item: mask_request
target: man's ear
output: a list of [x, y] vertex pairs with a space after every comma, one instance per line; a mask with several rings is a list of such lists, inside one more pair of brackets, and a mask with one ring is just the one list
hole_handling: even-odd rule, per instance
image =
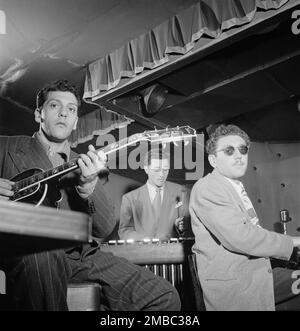
[[36, 108], [34, 113], [35, 117], [35, 121], [40, 124], [41, 123], [43, 122], [44, 118], [42, 116], [42, 109]]
[[77, 125], [78, 121], [78, 116], [73, 126], [72, 130], [76, 130]]
[[213, 154], [209, 154], [208, 156], [208, 160], [210, 164], [213, 168], [216, 168], [216, 156]]

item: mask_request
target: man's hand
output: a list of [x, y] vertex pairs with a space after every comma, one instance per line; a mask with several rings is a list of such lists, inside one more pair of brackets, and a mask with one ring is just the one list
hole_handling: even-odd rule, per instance
[[100, 151], [96, 153], [95, 148], [91, 145], [88, 146], [89, 150], [87, 154], [80, 154], [80, 158], [78, 159], [78, 163], [81, 173], [79, 179], [79, 186], [77, 186], [77, 190], [82, 198], [86, 198], [92, 194], [96, 185], [98, 177], [99, 172], [100, 172], [106, 168], [106, 164], [107, 158], [104, 152]]
[[97, 177], [100, 171], [105, 169], [106, 168], [106, 164], [107, 158], [104, 152], [100, 151], [96, 153], [95, 148], [91, 145], [90, 144], [88, 148], [89, 150], [87, 154], [80, 154], [80, 158], [78, 160], [78, 164], [81, 171], [81, 173], [79, 183], [81, 187], [87, 183], [93, 182]]
[[0, 199], [7, 200], [15, 193], [12, 190], [12, 188], [14, 184], [15, 183], [11, 181], [6, 179], [0, 178]]
[[184, 217], [180, 217], [175, 220], [175, 225], [177, 228], [179, 232], [183, 232], [185, 230]]

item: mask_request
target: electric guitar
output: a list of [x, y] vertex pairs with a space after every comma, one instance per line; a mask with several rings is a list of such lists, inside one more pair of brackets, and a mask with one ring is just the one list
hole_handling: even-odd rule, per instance
[[[62, 176], [79, 168], [77, 162], [79, 157], [56, 167], [45, 171], [39, 168], [32, 168], [20, 173], [12, 178], [11, 181], [15, 182], [13, 188], [14, 194], [9, 200], [33, 203], [37, 206], [42, 205], [47, 197], [48, 205], [57, 206], [62, 198], [60, 192], [57, 188], [57, 184]], [[124, 148], [142, 141], [148, 141], [152, 143], [160, 143], [164, 144], [179, 141], [185, 141], [188, 143], [191, 138], [196, 137], [196, 130], [188, 126], [181, 126], [183, 127], [165, 128], [167, 129], [147, 131], [141, 133], [135, 134], [129, 137], [108, 145], [94, 152], [96, 153], [102, 151], [107, 155]]]

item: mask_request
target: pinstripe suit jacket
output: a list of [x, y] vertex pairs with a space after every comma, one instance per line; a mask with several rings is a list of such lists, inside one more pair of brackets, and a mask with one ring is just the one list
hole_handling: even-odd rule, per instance
[[215, 171], [197, 181], [192, 190], [190, 201], [190, 210], [192, 226], [195, 237], [195, 243], [193, 250], [196, 254], [199, 279], [203, 289], [205, 303], [207, 310], [274, 310], [274, 293], [272, 272], [269, 257], [288, 260], [292, 254], [293, 244], [290, 237], [266, 230], [260, 227], [251, 224], [249, 216], [241, 199], [229, 181]]
[[[91, 244], [68, 249], [67, 254], [62, 254], [61, 250], [43, 252], [38, 254], [30, 254], [12, 262], [10, 257], [4, 263], [12, 294], [19, 299], [15, 300], [18, 310], [67, 310], [66, 298], [67, 290], [67, 282], [95, 282], [101, 284], [102, 288], [101, 295], [101, 308], [105, 310], [119, 311], [151, 310], [179, 310], [179, 298], [175, 292], [175, 290], [169, 282], [157, 278], [150, 271], [130, 263], [125, 259], [117, 257], [110, 253], [102, 252], [94, 240]], [[27, 137], [0, 137], [0, 169], [2, 177], [10, 178], [21, 171], [33, 167], [38, 167], [46, 169], [53, 168], [42, 148], [34, 139]], [[88, 210], [94, 220], [94, 231], [102, 236], [108, 235], [114, 226], [114, 221], [111, 204], [107, 198], [102, 185], [98, 183], [92, 196], [93, 206], [92, 210]], [[74, 207], [73, 201], [79, 209], [78, 196], [73, 187], [68, 187], [68, 179], [64, 187], [64, 192], [67, 196], [67, 203], [64, 207]]]
[[[116, 222], [113, 209], [113, 205], [108, 196], [103, 185], [98, 181], [92, 196], [86, 201], [81, 200], [74, 187], [74, 183], [76, 180], [76, 174], [74, 173], [63, 176], [69, 180], [62, 181], [62, 189], [63, 197], [62, 208], [77, 211], [85, 212], [91, 215], [93, 226], [93, 235], [100, 238], [103, 238], [110, 234], [115, 226]], [[46, 170], [53, 167], [45, 152], [40, 144], [35, 138], [24, 136], [0, 136], [0, 177], [10, 179], [19, 173], [31, 168], [39, 168]], [[78, 155], [71, 151], [70, 159], [74, 158]]]
[[[188, 203], [185, 189], [181, 185], [169, 182], [166, 182], [164, 192], [160, 218], [158, 224], [155, 220], [155, 215], [150, 200], [148, 189], [146, 184], [124, 195], [122, 201], [120, 214], [119, 235], [121, 239], [131, 239], [140, 240], [144, 238], [155, 238], [164, 239], [172, 237], [178, 237], [174, 225], [176, 219], [178, 216], [187, 218], [188, 214]], [[178, 208], [175, 207], [179, 199], [184, 204]]]

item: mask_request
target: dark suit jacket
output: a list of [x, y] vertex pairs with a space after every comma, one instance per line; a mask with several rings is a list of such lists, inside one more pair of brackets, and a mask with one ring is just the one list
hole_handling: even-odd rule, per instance
[[290, 237], [266, 230], [250, 223], [250, 218], [239, 195], [228, 180], [215, 171], [197, 181], [192, 190], [190, 201], [190, 210], [192, 226], [195, 237], [195, 243], [193, 250], [196, 254], [198, 274], [203, 291], [206, 310], [275, 310], [274, 298], [273, 279], [269, 257], [288, 260], [293, 252], [293, 244]]
[[[122, 199], [120, 215], [119, 233], [120, 239], [131, 239], [140, 240], [144, 238], [155, 238], [164, 239], [172, 237], [179, 237], [173, 224], [178, 216], [188, 216], [188, 203], [185, 189], [181, 185], [169, 182], [166, 182], [163, 197], [160, 220], [158, 224], [156, 224], [154, 212], [151, 203], [147, 186], [146, 184], [137, 189], [125, 194]], [[183, 206], [176, 208], [177, 201], [183, 201]]]
[[[92, 217], [93, 231], [95, 237], [103, 238], [109, 235], [115, 226], [116, 222], [114, 215], [113, 205], [108, 196], [103, 185], [98, 181], [94, 191], [87, 201], [80, 198], [74, 187], [77, 180], [77, 174], [74, 172], [64, 176], [61, 182], [61, 190], [63, 195], [62, 208], [88, 213]], [[34, 138], [26, 136], [12, 136], [14, 137], [0, 136], [0, 177], [10, 179], [19, 173], [31, 168], [39, 168], [46, 170], [53, 167], [41, 145]], [[71, 151], [70, 159], [76, 158], [77, 154]]]

